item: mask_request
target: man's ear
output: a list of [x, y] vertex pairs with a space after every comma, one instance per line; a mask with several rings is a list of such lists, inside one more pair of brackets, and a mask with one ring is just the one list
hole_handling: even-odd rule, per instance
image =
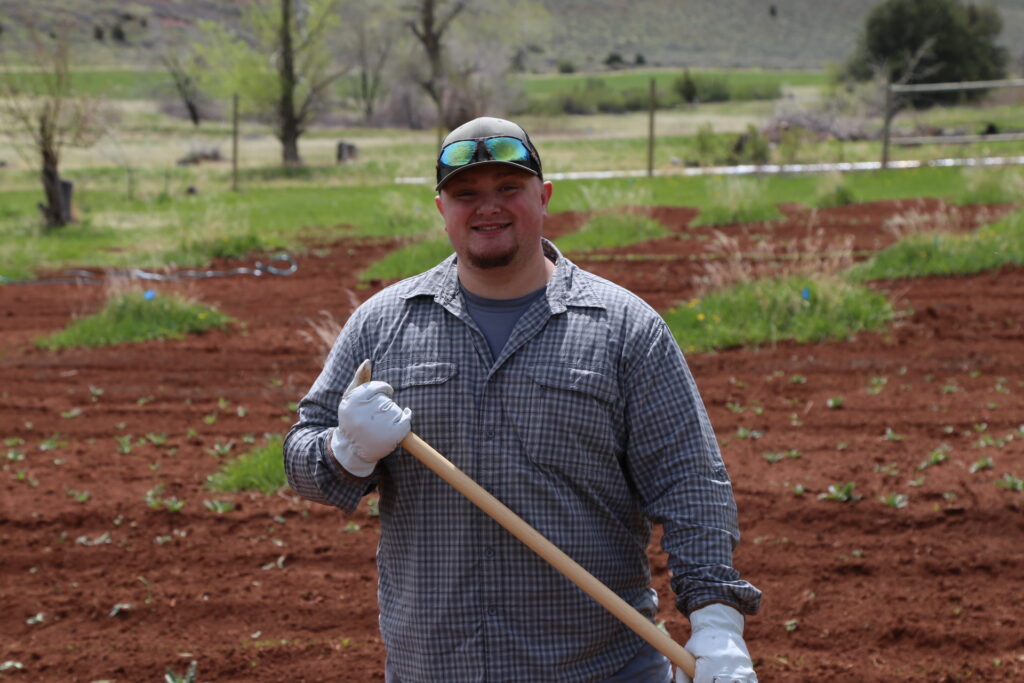
[[542, 184], [542, 193], [541, 197], [544, 210], [546, 214], [553, 191], [553, 184], [549, 181], [544, 181]]
[[435, 198], [435, 205], [443, 218], [444, 215], [444, 210], [439, 193]]

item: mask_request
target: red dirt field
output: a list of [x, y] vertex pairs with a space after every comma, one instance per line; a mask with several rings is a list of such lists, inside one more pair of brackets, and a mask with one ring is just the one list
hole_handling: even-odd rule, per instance
[[[374, 553], [379, 526], [365, 506], [353, 517], [297, 499], [288, 489], [277, 495], [212, 493], [203, 484], [222, 462], [214, 447], [233, 440], [232, 456], [248, 448], [242, 437], [287, 431], [293, 407], [318, 373], [325, 349], [301, 334], [326, 311], [343, 321], [352, 303], [380, 288], [356, 289], [356, 273], [394, 244], [348, 240], [300, 254], [295, 275], [214, 279], [156, 287], [161, 292], [185, 289], [238, 319], [233, 329], [172, 341], [93, 350], [40, 351], [30, 341], [98, 308], [104, 287], [62, 284], [0, 287], [0, 543], [0, 681], [154, 681], [197, 660], [199, 681], [381, 681], [383, 653], [377, 628]], [[996, 485], [1005, 475], [1024, 476], [1024, 270], [1009, 268], [976, 276], [875, 283], [904, 312], [891, 329], [842, 341], [690, 355], [690, 362], [722, 444], [739, 505], [743, 536], [735, 565], [765, 593], [762, 613], [748, 621], [746, 637], [762, 681], [891, 681], [1024, 680], [1024, 494]], [[816, 212], [789, 206], [778, 224], [722, 228], [759, 269], [769, 262], [749, 254], [826, 252], [862, 256], [895, 240], [885, 221], [913, 210], [964, 230], [1006, 209], [949, 208], [932, 202], [887, 202]], [[573, 260], [636, 291], [660, 310], [696, 295], [695, 282], [715, 244], [714, 231], [686, 229], [692, 209], [651, 209], [675, 234], [671, 238], [630, 248], [631, 260], [611, 251]], [[687, 621], [673, 609], [664, 559], [654, 542], [650, 551], [667, 628], [681, 644], [688, 638]], [[178, 513], [149, 509], [144, 496], [158, 485], [187, 504]], [[830, 485], [853, 481], [857, 502], [819, 499]], [[551, 235], [579, 227], [582, 214], [560, 214], [548, 220]], [[233, 500], [237, 509], [219, 515], [203, 505], [212, 498]], [[880, 501], [890, 493], [906, 495], [904, 508]], [[115, 437], [133, 445], [123, 454]]]

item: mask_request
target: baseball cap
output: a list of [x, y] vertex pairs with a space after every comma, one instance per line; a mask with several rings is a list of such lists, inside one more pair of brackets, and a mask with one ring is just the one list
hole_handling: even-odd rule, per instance
[[448, 179], [454, 175], [474, 166], [495, 163], [515, 166], [526, 170], [543, 179], [541, 162], [537, 152], [524, 129], [516, 123], [504, 119], [489, 117], [479, 117], [461, 125], [448, 134], [442, 142], [436, 166], [437, 182], [435, 190], [439, 191]]

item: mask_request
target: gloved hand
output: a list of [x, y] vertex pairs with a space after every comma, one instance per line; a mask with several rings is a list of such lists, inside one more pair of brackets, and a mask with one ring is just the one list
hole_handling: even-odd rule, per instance
[[366, 477], [372, 473], [377, 462], [392, 452], [398, 444], [410, 431], [411, 410], [398, 407], [391, 399], [395, 391], [388, 383], [377, 381], [363, 381], [364, 377], [370, 377], [369, 360], [365, 360], [360, 366], [340, 402], [338, 410], [338, 428], [332, 433], [331, 446], [334, 455], [343, 468], [357, 477]]
[[[695, 676], [692, 683], [757, 683], [757, 679], [750, 656], [742, 637], [744, 622], [742, 614], [732, 607], [722, 604], [712, 604], [690, 613], [691, 637], [684, 647], [696, 658]], [[674, 683], [691, 683], [690, 676], [677, 669]]]

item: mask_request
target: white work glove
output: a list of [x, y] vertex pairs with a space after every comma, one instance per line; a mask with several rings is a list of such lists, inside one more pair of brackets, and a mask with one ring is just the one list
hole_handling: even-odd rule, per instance
[[[744, 618], [740, 612], [726, 604], [712, 604], [690, 613], [691, 636], [685, 647], [696, 659], [695, 676], [692, 683], [758, 683], [749, 653], [743, 639]], [[690, 677], [678, 668], [674, 679], [676, 683], [691, 683]]]
[[357, 477], [367, 477], [372, 473], [378, 461], [390, 454], [410, 431], [411, 411], [407, 408], [403, 410], [392, 401], [394, 390], [389, 384], [379, 381], [362, 382], [361, 377], [369, 377], [369, 360], [360, 366], [340, 402], [338, 410], [338, 428], [334, 430], [331, 440], [332, 452], [343, 468]]

